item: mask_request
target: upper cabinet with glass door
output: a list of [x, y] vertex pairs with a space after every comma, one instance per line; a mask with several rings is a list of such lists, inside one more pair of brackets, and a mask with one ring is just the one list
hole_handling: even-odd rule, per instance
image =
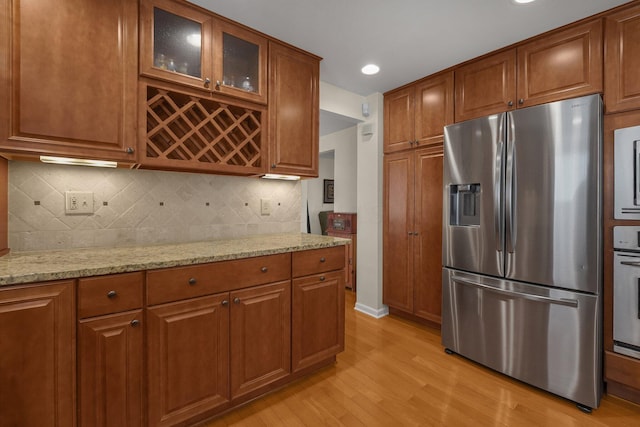
[[267, 39], [246, 28], [227, 21], [201, 8], [173, 0], [142, 0], [141, 5], [141, 49], [140, 54], [141, 74], [151, 77], [193, 87], [213, 93], [220, 93], [256, 102], [266, 103]]

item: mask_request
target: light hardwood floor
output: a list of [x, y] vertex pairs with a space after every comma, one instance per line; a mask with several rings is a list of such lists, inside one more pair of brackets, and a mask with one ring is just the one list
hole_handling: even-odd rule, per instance
[[354, 310], [355, 298], [352, 292], [346, 291], [346, 350], [338, 356], [337, 363], [238, 409], [206, 425], [208, 427], [231, 426], [496, 426], [640, 426], [640, 406], [605, 395], [599, 408], [589, 415], [579, 411], [573, 403], [501, 375], [458, 356], [445, 354], [441, 345], [439, 331], [393, 317], [387, 317], [377, 320]]

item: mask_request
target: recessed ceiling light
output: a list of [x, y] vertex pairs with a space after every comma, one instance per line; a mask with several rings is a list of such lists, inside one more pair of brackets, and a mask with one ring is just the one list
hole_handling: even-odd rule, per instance
[[524, 4], [529, 3], [535, 1], [533, 0], [512, 0], [514, 3], [519, 4]]
[[362, 73], [366, 75], [373, 75], [378, 73], [380, 69], [378, 65], [372, 64], [366, 64], [361, 70]]

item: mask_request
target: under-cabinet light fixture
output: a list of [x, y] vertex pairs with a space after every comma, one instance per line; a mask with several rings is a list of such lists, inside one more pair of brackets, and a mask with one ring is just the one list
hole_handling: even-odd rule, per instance
[[117, 162], [110, 161], [94, 160], [85, 159], [69, 158], [62, 157], [44, 156], [40, 156], [40, 161], [44, 163], [48, 163], [68, 165], [87, 166], [113, 168], [117, 168]]
[[266, 174], [261, 177], [261, 178], [268, 179], [283, 180], [296, 181], [301, 179], [300, 176], [291, 175], [271, 174]]

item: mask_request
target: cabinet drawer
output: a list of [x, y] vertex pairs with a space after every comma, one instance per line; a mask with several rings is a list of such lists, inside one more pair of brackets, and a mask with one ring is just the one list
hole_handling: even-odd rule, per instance
[[221, 292], [262, 284], [289, 279], [291, 267], [291, 257], [289, 253], [281, 254], [189, 266], [155, 270], [147, 272], [147, 304], [152, 305]]
[[141, 308], [143, 303], [143, 272], [132, 273], [84, 278], [79, 280], [78, 291], [78, 317], [83, 318], [124, 311]]
[[292, 253], [293, 277], [298, 277], [328, 271], [343, 269], [345, 265], [345, 246], [337, 246], [335, 247], [318, 249], [305, 251], [296, 252]]

